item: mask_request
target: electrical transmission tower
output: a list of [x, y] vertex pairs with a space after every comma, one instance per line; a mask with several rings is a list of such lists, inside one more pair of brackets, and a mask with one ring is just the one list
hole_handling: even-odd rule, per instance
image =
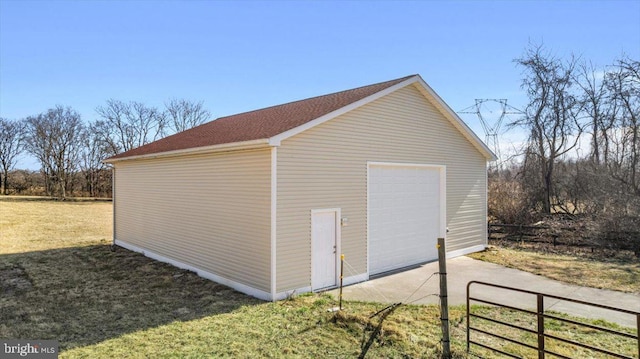
[[[523, 112], [507, 104], [507, 99], [475, 99], [475, 104], [457, 112], [463, 114], [476, 114], [480, 121], [485, 133], [485, 142], [498, 158], [497, 163], [499, 167], [501, 158], [499, 139], [500, 128], [504, 120], [505, 116], [512, 114], [523, 114]], [[484, 116], [483, 106], [486, 110], [486, 103], [496, 103], [500, 105], [500, 112], [498, 115], [491, 118]], [[493, 114], [493, 111], [488, 111], [492, 114]]]

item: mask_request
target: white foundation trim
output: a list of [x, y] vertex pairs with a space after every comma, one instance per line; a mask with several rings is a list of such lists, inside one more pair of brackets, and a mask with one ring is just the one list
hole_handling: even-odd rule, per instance
[[238, 291], [265, 301], [273, 300], [270, 293], [263, 291], [241, 283], [225, 278], [215, 274], [169, 258], [122, 241], [116, 239], [115, 244], [126, 249], [143, 254], [147, 257], [163, 262], [167, 263], [179, 268], [195, 272], [195, 273], [204, 278], [214, 281], [214, 282], [228, 286]]
[[480, 251], [486, 249], [486, 245], [482, 244], [483, 245], [477, 245], [457, 250], [447, 252], [447, 258], [453, 258]]
[[273, 300], [276, 301], [287, 299], [300, 294], [311, 292], [311, 286], [306, 286], [308, 287], [303, 287], [295, 289], [277, 293], [274, 298]]
[[[276, 301], [286, 299], [291, 297], [297, 295], [305, 293], [312, 292], [311, 286], [306, 286], [308, 287], [303, 287], [287, 291], [277, 293], [274, 299]], [[363, 273], [353, 276], [347, 277], [343, 279], [343, 286], [346, 286], [366, 281], [368, 280], [368, 273]], [[334, 290], [332, 289], [330, 288], [329, 290]]]

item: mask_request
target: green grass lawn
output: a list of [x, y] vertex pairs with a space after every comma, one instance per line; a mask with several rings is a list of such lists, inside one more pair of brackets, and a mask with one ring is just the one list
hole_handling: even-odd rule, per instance
[[[379, 317], [368, 317], [386, 305], [378, 303], [345, 302], [343, 312], [329, 312], [337, 303], [328, 296], [312, 294], [274, 303], [260, 301], [186, 271], [121, 248], [113, 252], [109, 248], [111, 233], [111, 205], [103, 202], [8, 201], [0, 197], [0, 338], [25, 339], [54, 339], [60, 342], [61, 358], [202, 358], [225, 357], [357, 358], [379, 323]], [[402, 305], [387, 317], [367, 354], [366, 358], [437, 358], [440, 351], [440, 331], [439, 308], [435, 306]], [[453, 358], [466, 358], [464, 308], [452, 307], [450, 312]], [[590, 341], [618, 343], [606, 336], [596, 336]], [[500, 334], [514, 335], [511, 329], [495, 327]], [[558, 351], [572, 353], [573, 349], [560, 345]]]

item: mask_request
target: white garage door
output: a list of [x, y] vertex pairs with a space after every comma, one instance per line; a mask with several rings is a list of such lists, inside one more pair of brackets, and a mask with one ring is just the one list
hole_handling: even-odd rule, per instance
[[440, 167], [399, 165], [386, 165], [369, 164], [369, 201], [368, 206], [369, 236], [369, 270], [371, 275], [432, 260], [437, 259], [436, 241], [440, 234], [441, 218], [440, 186]]

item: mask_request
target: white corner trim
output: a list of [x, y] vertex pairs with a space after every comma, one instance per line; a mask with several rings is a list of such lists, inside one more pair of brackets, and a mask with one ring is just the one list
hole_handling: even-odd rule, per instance
[[271, 294], [256, 288], [228, 279], [215, 274], [181, 262], [172, 259], [119, 240], [115, 239], [115, 244], [129, 250], [140, 253], [152, 259], [167, 263], [179, 268], [195, 272], [197, 274], [202, 277], [227, 286], [241, 292], [265, 301], [273, 300]]
[[277, 147], [271, 147], [271, 236], [270, 240], [271, 256], [271, 273], [270, 282], [271, 298], [276, 299], [277, 261], [277, 188]]
[[453, 258], [466, 255], [467, 254], [478, 252], [483, 250], [486, 249], [486, 245], [482, 244], [484, 245], [477, 245], [457, 250], [447, 252], [446, 255], [447, 258]]
[[[484, 214], [483, 218], [488, 218], [488, 198], [489, 194], [488, 181], [488, 173], [487, 166], [486, 166], [488, 163], [485, 164], [485, 169], [484, 173], [485, 177], [484, 190]], [[482, 241], [486, 248], [487, 245], [488, 247], [489, 241], [489, 234], [488, 221], [484, 219], [483, 231], [486, 235], [484, 236], [484, 240]]]
[[111, 166], [112, 180], [112, 245], [116, 245], [116, 209], [117, 211], [116, 204], [116, 171], [115, 166]]
[[422, 78], [418, 78], [417, 83], [428, 99], [432, 100], [441, 111], [463, 134], [466, 137], [474, 144], [487, 159], [492, 161], [497, 159], [496, 155], [488, 147], [468, 126], [442, 99]]
[[151, 159], [172, 157], [184, 155], [204, 154], [209, 153], [256, 149], [270, 146], [270, 142], [269, 139], [257, 139], [259, 140], [254, 140], [221, 144], [217, 145], [198, 147], [156, 153], [119, 158], [102, 160], [105, 163], [115, 163], [125, 161], [144, 159]]
[[360, 100], [352, 103], [320, 117], [294, 128], [272, 137], [268, 140], [271, 146], [279, 146], [282, 141], [300, 133], [330, 120], [336, 117], [369, 103], [378, 99], [399, 89], [419, 81], [419, 76], [416, 75], [406, 80], [375, 93]]

